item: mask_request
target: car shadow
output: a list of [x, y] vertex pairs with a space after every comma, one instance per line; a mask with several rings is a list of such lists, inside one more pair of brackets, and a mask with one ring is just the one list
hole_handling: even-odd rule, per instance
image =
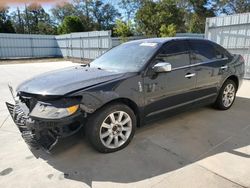
[[248, 146], [250, 142], [250, 129], [249, 125], [250, 119], [249, 113], [250, 103], [250, 99], [237, 97], [234, 105], [229, 111], [219, 111], [209, 107], [204, 107], [191, 110], [166, 119], [160, 120], [138, 129], [132, 142], [124, 149], [115, 153], [105, 154], [98, 153], [87, 144], [85, 139], [79, 134], [69, 138], [62, 140], [51, 154], [39, 151], [33, 151], [34, 155], [43, 159], [50, 165], [64, 174], [64, 178], [75, 180], [91, 185], [93, 181], [99, 181], [125, 183], [137, 182], [143, 180], [173, 171], [205, 158], [219, 153], [226, 152], [243, 157], [249, 158], [249, 155], [235, 150], [242, 147]]

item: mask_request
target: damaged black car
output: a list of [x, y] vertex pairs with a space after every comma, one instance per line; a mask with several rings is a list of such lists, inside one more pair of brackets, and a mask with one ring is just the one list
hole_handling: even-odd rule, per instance
[[15, 104], [6, 103], [13, 120], [19, 129], [25, 142], [32, 148], [42, 148], [49, 152], [55, 146], [59, 139], [72, 135], [83, 129], [89, 141], [96, 150], [106, 153], [117, 151], [127, 146], [133, 137], [136, 129], [151, 120], [197, 106], [209, 104], [213, 104], [217, 109], [226, 110], [232, 106], [238, 89], [241, 84], [244, 73], [244, 61], [241, 55], [233, 55], [222, 47], [208, 40], [185, 38], [159, 38], [154, 39], [146, 39], [125, 43], [107, 52], [89, 64], [76, 66], [50, 72], [43, 74], [26, 81], [17, 87], [15, 92], [9, 85]]

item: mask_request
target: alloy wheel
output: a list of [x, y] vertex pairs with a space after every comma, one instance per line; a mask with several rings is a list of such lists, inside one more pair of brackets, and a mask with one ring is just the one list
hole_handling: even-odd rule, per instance
[[108, 148], [114, 149], [119, 147], [123, 145], [128, 139], [131, 134], [132, 130], [132, 120], [131, 118], [126, 112], [122, 111], [115, 111], [117, 112], [113, 112], [106, 117], [102, 124], [100, 128], [100, 138], [103, 145]]
[[227, 107], [231, 106], [234, 100], [235, 96], [235, 88], [233, 84], [228, 84], [225, 88], [223, 92], [222, 101], [224, 106]]

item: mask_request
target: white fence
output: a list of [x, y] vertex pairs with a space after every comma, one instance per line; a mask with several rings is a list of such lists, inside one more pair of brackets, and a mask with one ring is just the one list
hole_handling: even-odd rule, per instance
[[[102, 54], [111, 48], [116, 46], [122, 43], [122, 39], [115, 37], [111, 38], [111, 31], [95, 31], [91, 32], [83, 32], [60, 35], [55, 36], [49, 35], [39, 35], [17, 34], [0, 34], [0, 59], [26, 58], [52, 57], [80, 58], [81, 59], [94, 59]], [[142, 39], [147, 37], [128, 37], [127, 41]]]
[[199, 38], [203, 38], [206, 36], [204, 34], [196, 33], [176, 33], [176, 37], [188, 37]]
[[112, 47], [111, 35], [111, 31], [95, 31], [91, 32], [82, 32], [56, 36], [50, 35], [39, 35], [17, 34], [0, 34], [0, 59], [26, 58], [52, 57], [65, 57], [87, 59], [94, 59]]
[[206, 21], [206, 29], [205, 36], [206, 38], [215, 42], [223, 46], [227, 49], [232, 53], [235, 54], [242, 54], [246, 62], [246, 71], [245, 76], [246, 78], [250, 78], [250, 13], [245, 13], [243, 14], [239, 14], [221, 17], [217, 17], [209, 18]]
[[111, 35], [111, 31], [95, 31], [93, 32], [89, 32], [73, 33], [64, 35], [60, 35], [55, 37], [57, 41], [59, 47], [61, 51], [63, 57], [69, 57], [85, 59], [94, 59], [102, 54], [112, 47]]
[[[14, 34], [0, 34], [0, 59], [26, 58], [49, 57], [66, 57], [86, 59], [94, 59], [111, 48], [120, 44], [121, 40], [118, 38], [111, 38], [111, 31], [94, 31], [92, 32], [85, 32], [54, 36], [52, 35], [36, 35]], [[245, 77], [250, 79], [250, 13], [246, 13], [244, 14], [240, 14], [222, 17], [207, 18], [206, 23], [206, 28], [205, 37], [220, 44], [233, 53], [243, 55], [246, 62], [246, 72]], [[144, 37], [131, 37], [127, 40], [134, 40], [141, 39]]]
[[[115, 47], [123, 43], [122, 39], [118, 37], [112, 37], [112, 47]], [[135, 36], [133, 37], [127, 37], [125, 41], [130, 41], [144, 39], [149, 37], [143, 36]]]
[[50, 57], [59, 56], [60, 54], [58, 46], [54, 36], [52, 35], [34, 35], [12, 34], [6, 34], [0, 33], [0, 59], [11, 58], [19, 58], [40, 57]]

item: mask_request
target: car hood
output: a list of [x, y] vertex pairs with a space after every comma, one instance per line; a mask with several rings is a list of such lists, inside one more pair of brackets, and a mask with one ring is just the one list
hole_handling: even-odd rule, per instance
[[121, 73], [103, 70], [81, 66], [74, 66], [76, 67], [71, 67], [57, 70], [42, 74], [38, 76], [32, 78], [24, 82], [17, 87], [17, 92], [22, 92], [39, 95], [64, 95], [71, 92], [89, 87], [116, 79], [123, 76], [125, 73]]

